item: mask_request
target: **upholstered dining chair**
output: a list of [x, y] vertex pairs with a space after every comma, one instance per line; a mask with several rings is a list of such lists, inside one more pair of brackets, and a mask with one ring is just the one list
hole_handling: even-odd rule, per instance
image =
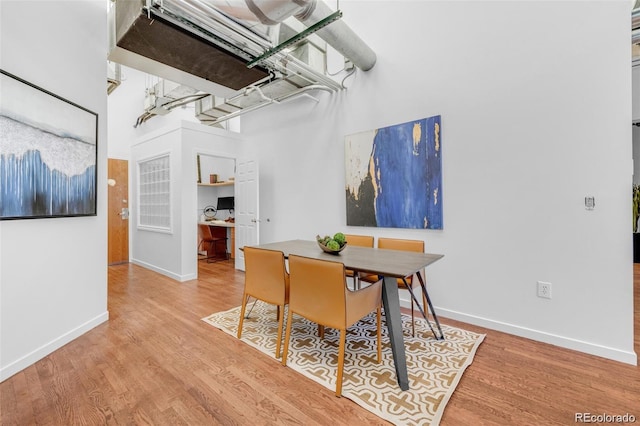
[[336, 388], [335, 392], [336, 396], [341, 396], [346, 338], [346, 329], [373, 311], [376, 311], [377, 331], [377, 363], [381, 361], [381, 297], [382, 283], [379, 282], [360, 290], [354, 291], [349, 290], [346, 285], [346, 277], [344, 265], [338, 262], [308, 258], [294, 255], [289, 255], [290, 285], [290, 296], [282, 364], [286, 366], [291, 335], [292, 317], [294, 313], [318, 324], [336, 329], [340, 331]]
[[[345, 234], [346, 240], [348, 245], [354, 246], [374, 248], [374, 236], [367, 235], [363, 235]], [[346, 276], [353, 279], [354, 289], [359, 289], [360, 285], [359, 278], [359, 272], [348, 269], [346, 269]]]
[[244, 247], [245, 271], [245, 282], [237, 336], [239, 340], [241, 338], [246, 308], [249, 298], [252, 297], [277, 306], [278, 327], [275, 356], [279, 359], [281, 346], [284, 316], [284, 308], [289, 300], [289, 275], [286, 270], [284, 254], [280, 251], [268, 250], [251, 247]]
[[[420, 252], [425, 253], [424, 241], [420, 240], [399, 239], [391, 238], [384, 238], [382, 237], [378, 239], [378, 248], [394, 250]], [[406, 289], [411, 291], [415, 285], [417, 281], [414, 281], [414, 275], [403, 278], [397, 278], [397, 284], [399, 289]], [[411, 298], [412, 334], [415, 338], [414, 308], [415, 306], [413, 292]], [[369, 282], [376, 282], [383, 278], [376, 275], [367, 275], [360, 278], [362, 281]], [[427, 306], [426, 294], [422, 292], [424, 310]]]

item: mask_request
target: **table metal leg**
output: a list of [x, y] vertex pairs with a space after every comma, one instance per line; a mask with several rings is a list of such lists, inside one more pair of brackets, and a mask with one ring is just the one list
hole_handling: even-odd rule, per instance
[[383, 285], [382, 296], [386, 322], [394, 360], [397, 380], [399, 385], [402, 390], [408, 390], [409, 386], [404, 343], [398, 290], [396, 277], [383, 277]]
[[[440, 333], [440, 337], [434, 334], [437, 340], [445, 340], [444, 334], [442, 330], [436, 313], [431, 302], [424, 280], [419, 271], [417, 274], [421, 287], [422, 291], [423, 291], [429, 307], [434, 318], [437, 327]], [[431, 328], [431, 329], [433, 333], [433, 328]], [[427, 317], [427, 321], [429, 321]], [[426, 306], [425, 309], [426, 311]]]
[[[407, 283], [406, 279], [403, 279], [404, 286], [409, 292], [412, 298], [412, 315], [413, 313], [413, 308], [414, 304], [417, 306], [419, 311], [423, 317], [427, 322], [428, 325], [436, 340], [440, 340], [444, 338], [441, 329], [440, 332], [440, 337], [436, 334], [429, 320], [427, 313], [423, 308], [414, 293], [413, 294], [412, 286]], [[430, 306], [431, 306], [430, 302], [427, 294], [427, 300]], [[438, 327], [440, 327], [439, 324], [438, 322]], [[413, 321], [413, 316], [412, 319]], [[437, 317], [436, 320], [437, 322]]]

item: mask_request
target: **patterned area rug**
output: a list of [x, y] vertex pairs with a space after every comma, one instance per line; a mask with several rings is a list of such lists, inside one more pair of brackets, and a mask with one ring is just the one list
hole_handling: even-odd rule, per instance
[[[376, 364], [375, 315], [371, 314], [348, 329], [346, 346], [342, 395], [382, 418], [398, 425], [438, 425], [447, 403], [467, 366], [471, 364], [476, 351], [485, 336], [449, 326], [442, 326], [446, 341], [436, 341], [425, 320], [416, 318], [416, 338], [411, 337], [411, 316], [403, 314], [403, 325], [410, 389], [404, 392], [397, 386], [392, 354], [383, 319], [382, 337], [383, 351], [381, 364]], [[324, 340], [317, 338], [317, 325], [295, 315], [292, 333], [287, 366], [331, 390], [335, 391], [339, 331], [326, 328]], [[277, 330], [276, 307], [258, 301], [250, 315], [244, 322], [242, 341], [258, 349], [274, 359]], [[202, 320], [236, 337], [240, 306], [229, 311], [212, 314]]]

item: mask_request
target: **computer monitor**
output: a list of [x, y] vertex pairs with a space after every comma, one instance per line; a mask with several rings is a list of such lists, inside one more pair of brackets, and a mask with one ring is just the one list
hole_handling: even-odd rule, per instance
[[234, 208], [234, 197], [232, 196], [230, 197], [219, 197], [217, 201], [217, 209], [218, 211], [223, 210], [233, 210]]

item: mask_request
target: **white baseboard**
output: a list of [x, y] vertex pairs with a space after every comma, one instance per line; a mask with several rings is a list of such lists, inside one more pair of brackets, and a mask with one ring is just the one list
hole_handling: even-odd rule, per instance
[[192, 280], [197, 278], [197, 273], [188, 274], [184, 275], [177, 274], [173, 272], [139, 260], [133, 258], [129, 261], [137, 265], [161, 274], [180, 282]]
[[[445, 309], [434, 307], [439, 316], [491, 329], [526, 338], [593, 355], [629, 364], [633, 365], [637, 365], [637, 354], [632, 351], [627, 351], [578, 340], [516, 325]], [[407, 301], [401, 304], [410, 308], [410, 303]]]
[[108, 321], [109, 315], [108, 311], [105, 312], [60, 336], [19, 359], [0, 369], [0, 382], [5, 380], [33, 364], [68, 343], [102, 323]]

